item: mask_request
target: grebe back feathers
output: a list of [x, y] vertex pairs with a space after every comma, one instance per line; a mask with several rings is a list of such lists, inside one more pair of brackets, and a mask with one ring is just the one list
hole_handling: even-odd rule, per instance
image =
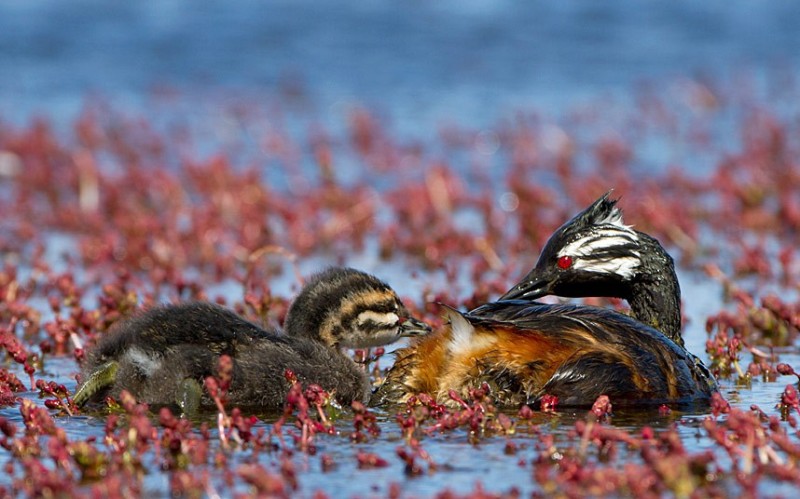
[[[707, 404], [717, 388], [716, 381], [699, 359], [684, 349], [680, 330], [680, 292], [672, 259], [655, 239], [623, 224], [621, 212], [607, 194], [564, 225], [549, 239], [535, 268], [497, 302], [486, 304], [467, 313], [448, 310], [449, 325], [397, 352], [397, 360], [372, 398], [372, 405], [403, 401], [416, 392], [431, 392], [440, 402], [448, 403], [447, 390], [454, 389], [465, 395], [468, 388], [488, 382], [496, 402], [504, 406], [539, 401], [544, 394], [557, 395], [561, 405], [591, 405], [599, 394], [609, 395], [615, 404], [645, 405], [666, 403]], [[549, 305], [530, 301], [546, 294], [574, 297], [593, 296], [613, 296], [628, 299], [634, 318], [604, 308], [570, 305]]]
[[666, 403], [683, 405], [706, 404], [717, 387], [707, 370], [697, 365], [695, 357], [658, 331], [632, 318], [609, 309], [568, 304], [550, 305], [518, 300], [510, 300], [486, 304], [471, 312], [462, 313], [449, 308], [446, 313], [448, 323], [433, 334], [416, 340], [411, 346], [399, 350], [394, 364], [371, 400], [372, 405], [404, 402], [410, 395], [421, 392], [431, 393], [440, 403], [453, 404], [448, 395], [450, 389], [463, 396], [486, 381], [492, 389], [492, 397], [498, 405], [514, 406], [526, 403], [537, 404], [544, 395], [556, 395], [562, 406], [589, 406], [602, 394], [608, 395], [615, 405], [654, 405]]

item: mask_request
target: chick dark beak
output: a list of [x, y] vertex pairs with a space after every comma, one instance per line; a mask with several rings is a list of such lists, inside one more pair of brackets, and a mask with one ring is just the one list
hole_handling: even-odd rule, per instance
[[528, 275], [524, 280], [513, 287], [498, 299], [501, 300], [513, 300], [517, 299], [528, 300], [534, 300], [543, 296], [550, 294], [550, 284], [549, 280]]
[[409, 317], [401, 324], [399, 329], [401, 337], [407, 337], [420, 336], [428, 333], [431, 331], [431, 327], [424, 322], [412, 317]]

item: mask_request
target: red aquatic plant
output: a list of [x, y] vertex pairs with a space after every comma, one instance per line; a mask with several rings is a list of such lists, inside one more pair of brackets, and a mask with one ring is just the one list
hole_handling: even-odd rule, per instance
[[376, 454], [366, 452], [359, 450], [356, 456], [358, 468], [361, 469], [382, 468], [390, 465], [387, 461]]
[[368, 440], [370, 436], [374, 438], [379, 436], [380, 428], [377, 423], [377, 416], [360, 402], [354, 401], [351, 405], [354, 414], [353, 419], [354, 432], [350, 436], [351, 440], [355, 442], [364, 442]]
[[[294, 441], [297, 448], [312, 455], [316, 453], [316, 447], [314, 443], [315, 435], [319, 433], [334, 434], [336, 430], [326, 416], [323, 408], [330, 404], [330, 395], [317, 385], [310, 385], [305, 390], [292, 371], [286, 370], [285, 374], [287, 381], [291, 384], [281, 416], [275, 423], [271, 431], [271, 435], [276, 435], [283, 445], [282, 427], [294, 417], [294, 427], [300, 431], [299, 433], [291, 432], [290, 435]], [[314, 418], [312, 414], [316, 414], [319, 419]], [[312, 406], [316, 413], [311, 413]]]
[[[168, 473], [162, 485], [175, 495], [309, 495], [305, 455], [324, 447], [319, 466], [328, 471], [346, 468], [348, 448], [360, 468], [402, 465], [405, 476], [448, 476], [448, 467], [431, 459], [441, 439], [485, 446], [529, 473], [529, 483], [475, 485], [466, 497], [536, 495], [728, 496], [770, 494], [772, 484], [798, 485], [797, 383], [784, 388], [770, 383], [780, 375], [798, 376], [791, 366], [800, 323], [795, 291], [799, 219], [796, 124], [756, 96], [749, 82], [737, 80], [732, 89], [703, 78], [636, 88], [628, 108], [609, 101], [582, 107], [556, 121], [527, 112], [478, 131], [456, 124], [412, 144], [399, 137], [384, 118], [365, 108], [354, 109], [341, 129], [313, 125], [308, 134], [286, 125], [280, 105], [267, 111], [246, 101], [225, 110], [254, 144], [204, 144], [200, 154], [191, 122], [165, 126], [160, 122], [180, 98], [162, 89], [155, 116], [130, 116], [93, 101], [68, 130], [58, 130], [43, 119], [21, 126], [0, 123], [1, 190], [0, 347], [11, 362], [0, 370], [0, 405], [20, 416], [0, 415], [0, 446], [9, 454], [0, 495], [61, 495], [138, 496], [152, 489], [146, 478]], [[536, 411], [525, 405], [512, 415], [495, 409], [488, 386], [451, 396], [452, 408], [424, 394], [411, 398], [392, 419], [356, 403], [340, 412], [320, 387], [302, 386], [293, 379], [282, 416], [270, 424], [227, 405], [231, 360], [223, 358], [205, 388], [217, 405], [217, 424], [179, 419], [164, 408], [155, 414], [125, 394], [104, 413], [105, 431], [97, 438], [71, 439], [63, 411], [73, 411], [67, 392], [75, 363], [118, 320], [155, 303], [208, 299], [224, 302], [248, 318], [272, 328], [282, 322], [301, 269], [333, 262], [357, 265], [375, 255], [375, 268], [410, 270], [403, 298], [415, 314], [439, 323], [437, 301], [470, 308], [492, 300], [525, 273], [552, 231], [571, 215], [611, 187], [623, 200], [626, 222], [657, 237], [689, 272], [705, 271], [726, 302], [702, 312], [709, 335], [706, 349], [726, 395], [734, 377], [738, 396], [714, 395], [708, 417], [685, 414], [675, 408], [659, 408], [655, 427], [625, 424], [626, 409], [599, 398], [590, 413], [565, 409], [546, 396]], [[770, 401], [744, 411], [739, 407], [757, 382], [770, 394]], [[383, 349], [356, 353], [376, 379]], [[397, 425], [403, 444], [386, 454], [380, 447], [393, 433], [383, 425]], [[386, 495], [420, 492], [407, 483], [387, 486]], [[668, 161], [648, 155], [644, 143], [672, 152]], [[35, 387], [46, 400], [42, 403], [21, 392]], [[778, 94], [790, 97], [797, 91], [788, 84]], [[337, 435], [334, 424], [353, 428]]]
[[69, 397], [69, 392], [64, 385], [60, 385], [52, 381], [48, 382], [38, 379], [35, 384], [40, 393], [40, 397], [52, 396], [55, 399], [49, 399], [45, 401], [45, 406], [51, 409], [60, 410], [71, 416], [76, 408], [75, 407]]

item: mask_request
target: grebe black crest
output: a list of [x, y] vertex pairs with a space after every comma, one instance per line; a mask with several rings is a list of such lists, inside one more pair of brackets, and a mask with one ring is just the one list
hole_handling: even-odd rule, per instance
[[624, 224], [621, 210], [616, 206], [617, 200], [610, 200], [608, 192], [556, 231], [547, 242], [534, 268], [516, 285], [499, 299], [504, 300], [516, 299], [533, 300], [546, 295], [569, 297], [588, 297], [592, 296], [617, 297], [627, 300], [635, 318], [661, 331], [682, 347], [680, 296], [680, 289], [672, 258], [655, 238]]

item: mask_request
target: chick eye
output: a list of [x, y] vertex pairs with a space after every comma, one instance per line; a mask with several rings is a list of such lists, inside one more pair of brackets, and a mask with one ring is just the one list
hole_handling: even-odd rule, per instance
[[562, 269], [566, 269], [570, 268], [573, 264], [573, 259], [569, 256], [564, 256], [560, 257], [557, 262], [557, 266]]

